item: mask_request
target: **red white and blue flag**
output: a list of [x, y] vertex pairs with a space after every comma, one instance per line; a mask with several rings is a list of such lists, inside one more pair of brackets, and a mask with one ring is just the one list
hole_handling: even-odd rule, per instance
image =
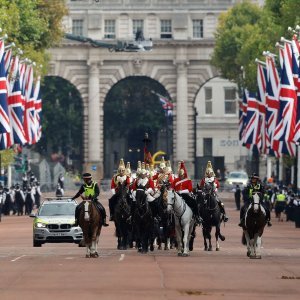
[[39, 141], [41, 137], [42, 131], [42, 126], [41, 122], [42, 116], [42, 102], [40, 92], [40, 77], [38, 77], [35, 87], [34, 93], [35, 105], [35, 115], [36, 133], [36, 137], [37, 141]]
[[293, 142], [295, 133], [296, 119], [297, 96], [295, 87], [294, 82], [292, 70], [292, 48], [289, 43], [285, 42], [284, 44], [283, 59], [283, 66], [281, 74], [280, 84], [279, 101], [279, 113], [277, 119], [277, 123], [274, 135], [274, 140], [280, 141]]
[[173, 111], [174, 105], [167, 97], [163, 96], [158, 93], [154, 92], [151, 93], [153, 93], [158, 96], [158, 97], [163, 109], [164, 109], [166, 117], [167, 116], [171, 116], [173, 115]]

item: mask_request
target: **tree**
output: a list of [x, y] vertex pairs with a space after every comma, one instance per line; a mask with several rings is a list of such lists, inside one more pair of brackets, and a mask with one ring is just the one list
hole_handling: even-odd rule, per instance
[[[235, 6], [220, 16], [219, 22], [216, 33], [216, 43], [212, 59], [212, 64], [220, 70], [222, 76], [237, 83], [239, 87], [244, 86], [250, 89], [256, 89], [256, 67], [255, 58], [262, 58], [262, 53], [264, 50], [275, 51], [275, 44], [278, 39], [278, 35], [281, 31], [280, 26], [274, 22], [274, 18], [269, 11], [247, 1]], [[245, 71], [245, 81], [241, 75], [241, 66], [243, 66]]]
[[48, 54], [44, 51], [60, 41], [63, 34], [63, 31], [61, 23], [63, 16], [67, 14], [67, 8], [64, 0], [0, 0], [0, 26], [4, 32], [8, 34], [8, 41], [13, 42], [24, 51], [24, 57], [28, 57], [38, 64], [42, 64], [44, 67], [43, 71], [46, 73], [48, 57]]

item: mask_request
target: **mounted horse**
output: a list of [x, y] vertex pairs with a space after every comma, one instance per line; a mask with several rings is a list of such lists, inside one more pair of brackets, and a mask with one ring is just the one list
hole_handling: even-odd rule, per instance
[[164, 243], [164, 250], [169, 250], [171, 247], [171, 239], [176, 237], [175, 236], [175, 222], [173, 216], [168, 213], [167, 208], [167, 193], [168, 195], [167, 189], [165, 185], [162, 185], [159, 192], [160, 192], [160, 196], [157, 198], [157, 202], [159, 218], [158, 229], [159, 227], [157, 238], [158, 251], [162, 249], [162, 243]]
[[[197, 201], [200, 206], [200, 214], [203, 220], [202, 226], [202, 230], [204, 241], [204, 251], [212, 251], [211, 235], [212, 227], [215, 227], [216, 251], [220, 251], [220, 246], [218, 241], [219, 237], [224, 242], [225, 238], [221, 233], [220, 226], [222, 221], [221, 218], [222, 215], [217, 200], [216, 195], [214, 191], [212, 183], [206, 183], [204, 186], [203, 191], [197, 191]], [[208, 245], [206, 244], [208, 239]]]
[[145, 192], [145, 187], [141, 185], [138, 185], [136, 191], [135, 199], [136, 197], [136, 203], [135, 210], [133, 214], [133, 225], [136, 238], [137, 248], [138, 246], [138, 252], [147, 253], [150, 244], [153, 243], [153, 229], [154, 223], [151, 209], [147, 200], [147, 195]]
[[195, 222], [193, 218], [193, 213], [191, 209], [185, 202], [181, 196], [172, 190], [168, 190], [167, 199], [166, 197], [169, 212], [173, 212], [175, 216], [175, 232], [176, 232], [178, 256], [185, 256], [183, 257], [189, 256], [189, 243], [194, 224]]
[[261, 246], [261, 238], [263, 234], [266, 223], [266, 214], [265, 210], [261, 204], [261, 198], [259, 193], [254, 193], [251, 199], [250, 204], [246, 212], [245, 218], [245, 222], [243, 225], [243, 235], [245, 236], [247, 247], [247, 256], [251, 258], [261, 258], [261, 252], [260, 254]]
[[82, 228], [84, 240], [86, 247], [86, 257], [98, 257], [97, 247], [102, 226], [101, 217], [101, 215], [97, 208], [95, 203], [89, 199], [83, 199], [83, 205], [79, 212], [79, 226]]
[[128, 188], [125, 182], [119, 184], [119, 188], [117, 193], [116, 196], [118, 200], [116, 206], [114, 210], [114, 219], [116, 230], [116, 234], [118, 241], [117, 249], [121, 250], [126, 250], [128, 246], [129, 242], [129, 239], [131, 231], [130, 216], [131, 218], [131, 208], [128, 202]]

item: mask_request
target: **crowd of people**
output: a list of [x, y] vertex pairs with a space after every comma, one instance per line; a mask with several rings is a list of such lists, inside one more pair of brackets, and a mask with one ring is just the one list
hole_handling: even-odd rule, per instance
[[21, 216], [25, 214], [26, 215], [30, 215], [34, 207], [39, 208], [42, 194], [40, 188], [40, 184], [33, 172], [28, 173], [24, 173], [22, 179], [22, 184], [17, 183], [12, 185], [9, 187], [0, 185], [0, 217], [2, 213], [4, 216], [15, 215]]

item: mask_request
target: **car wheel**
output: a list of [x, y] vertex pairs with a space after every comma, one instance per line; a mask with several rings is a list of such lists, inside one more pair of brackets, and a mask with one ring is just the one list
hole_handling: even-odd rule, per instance
[[33, 247], [41, 247], [42, 245], [42, 243], [38, 241], [34, 240], [33, 241]]

